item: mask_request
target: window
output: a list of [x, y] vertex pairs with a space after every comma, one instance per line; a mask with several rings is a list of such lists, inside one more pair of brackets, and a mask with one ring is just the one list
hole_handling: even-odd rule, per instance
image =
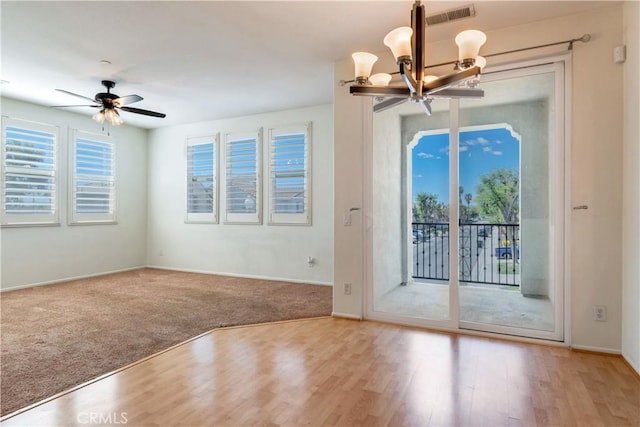
[[310, 197], [310, 124], [294, 126], [274, 128], [269, 129], [269, 192], [268, 196], [269, 210], [269, 224], [302, 224], [307, 225], [311, 224]]
[[187, 138], [187, 207], [186, 222], [201, 223], [213, 223], [217, 222], [217, 157], [218, 136], [212, 136], [192, 138]]
[[3, 180], [2, 191], [2, 204], [1, 221], [2, 225], [42, 225], [58, 223], [58, 171], [57, 153], [58, 127], [8, 118], [4, 118], [2, 126], [2, 176]]
[[261, 169], [261, 130], [250, 133], [244, 133], [226, 134], [225, 139], [225, 200], [226, 204], [225, 217], [225, 223], [244, 223], [261, 224], [261, 198], [260, 191]]
[[100, 135], [91, 134], [75, 130], [73, 140], [71, 178], [72, 194], [70, 198], [72, 218], [71, 224], [90, 223], [115, 223], [115, 167], [114, 144], [111, 138]]

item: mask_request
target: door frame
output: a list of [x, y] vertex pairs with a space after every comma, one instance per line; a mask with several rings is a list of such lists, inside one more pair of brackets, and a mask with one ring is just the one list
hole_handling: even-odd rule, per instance
[[[541, 340], [549, 344], [571, 345], [571, 288], [570, 253], [571, 175], [571, 92], [572, 54], [568, 53], [505, 64], [488, 68], [484, 74], [484, 80], [489, 81], [529, 74], [528, 69], [554, 64], [565, 71], [555, 72], [556, 86], [555, 108], [559, 113], [556, 128], [556, 140], [562, 143], [555, 147], [557, 159], [553, 171], [557, 185], [554, 197], [555, 214], [553, 223], [563, 227], [554, 244], [555, 258], [561, 260], [554, 269], [553, 281], [556, 281], [554, 302], [556, 327], [554, 333], [533, 333], [528, 329], [472, 323], [459, 320], [459, 290], [457, 257], [450, 257], [450, 281], [449, 285], [450, 319], [445, 321], [414, 318], [393, 313], [375, 312], [373, 304], [373, 221], [373, 163], [373, 118], [372, 101], [365, 103], [364, 137], [365, 143], [363, 158], [364, 167], [363, 184], [364, 213], [363, 230], [363, 277], [364, 281], [363, 304], [363, 317], [368, 319], [477, 335], [509, 335], [514, 339], [537, 342]], [[449, 162], [450, 184], [450, 218], [459, 218], [458, 193], [459, 101], [453, 98], [450, 102], [450, 158]], [[458, 253], [459, 227], [457, 221], [450, 221], [449, 241], [450, 253]], [[520, 335], [525, 330], [528, 335]]]

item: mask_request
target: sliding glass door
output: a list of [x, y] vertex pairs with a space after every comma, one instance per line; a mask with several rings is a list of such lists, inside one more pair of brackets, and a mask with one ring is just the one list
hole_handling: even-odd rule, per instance
[[367, 317], [449, 328], [470, 329], [563, 341], [564, 269], [564, 69], [561, 61], [494, 73], [481, 77], [485, 95], [482, 99], [433, 100], [433, 116], [428, 117], [415, 106], [405, 105], [374, 115], [371, 172], [371, 215], [373, 227], [369, 231], [371, 273], [366, 312]]

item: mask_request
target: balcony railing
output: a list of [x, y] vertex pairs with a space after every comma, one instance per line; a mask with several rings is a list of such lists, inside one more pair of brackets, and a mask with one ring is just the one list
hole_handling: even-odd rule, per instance
[[[516, 286], [520, 286], [520, 267], [519, 224], [463, 224], [459, 225], [459, 281], [464, 282]], [[413, 252], [413, 278], [436, 280], [449, 280], [449, 223], [433, 223], [413, 222], [412, 226]]]

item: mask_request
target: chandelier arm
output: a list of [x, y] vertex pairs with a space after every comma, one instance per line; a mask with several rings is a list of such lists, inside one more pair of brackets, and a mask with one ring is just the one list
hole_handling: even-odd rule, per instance
[[354, 95], [373, 96], [380, 96], [394, 98], [408, 98], [411, 94], [410, 90], [406, 87], [395, 87], [358, 86], [354, 85], [349, 87], [350, 93]]
[[415, 78], [414, 92], [422, 96], [423, 87], [425, 60], [425, 51], [423, 45], [425, 37], [425, 28], [426, 22], [424, 6], [421, 4], [420, 0], [416, 0], [412, 10], [412, 30], [413, 28], [412, 43], [413, 54], [412, 73], [414, 80]]
[[417, 82], [414, 78], [411, 72], [407, 72], [406, 64], [400, 61], [399, 66], [399, 71], [402, 78], [405, 83], [409, 89], [411, 93], [419, 93], [419, 84], [421, 87], [421, 82]]
[[480, 67], [474, 65], [474, 67], [444, 76], [430, 82], [425, 85], [425, 94], [428, 95], [447, 89], [456, 84], [478, 76], [481, 72]]
[[382, 112], [383, 111], [400, 104], [408, 101], [408, 98], [404, 97], [406, 98], [390, 98], [380, 102], [374, 105], [373, 108], [374, 113]]
[[432, 112], [430, 104], [431, 100], [426, 98], [424, 99], [423, 99], [419, 102], [423, 108], [427, 116], [431, 116]]
[[484, 95], [484, 90], [477, 88], [447, 88], [449, 89], [444, 89], [429, 95], [430, 98], [482, 98]]

